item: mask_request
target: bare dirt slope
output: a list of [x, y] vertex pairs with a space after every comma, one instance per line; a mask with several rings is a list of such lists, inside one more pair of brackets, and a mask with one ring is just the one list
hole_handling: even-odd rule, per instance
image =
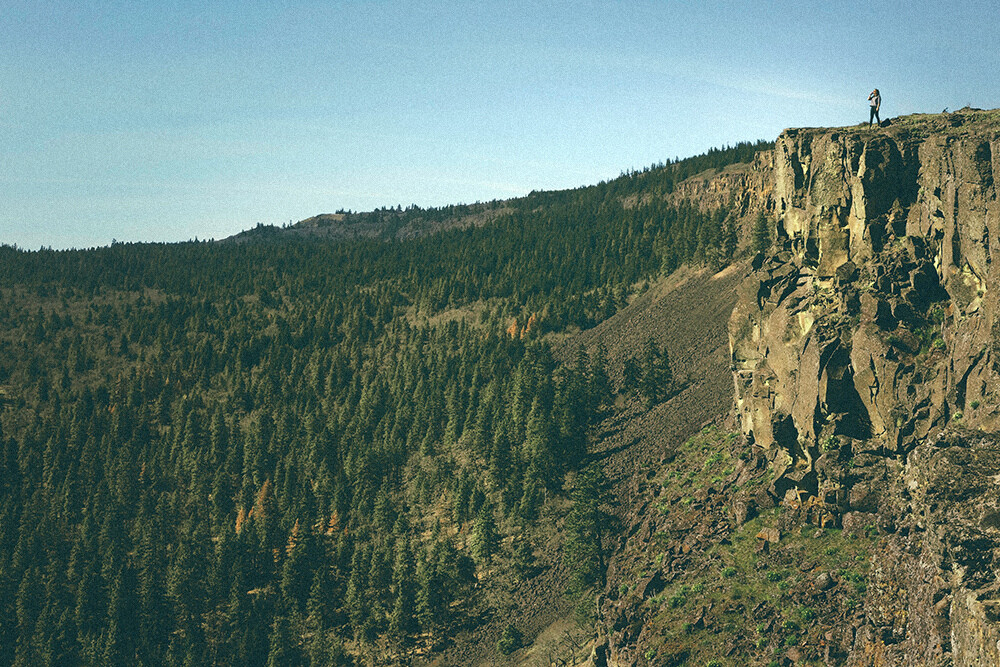
[[636, 298], [628, 307], [593, 329], [583, 332], [559, 350], [568, 356], [580, 343], [591, 349], [602, 343], [607, 347], [610, 373], [615, 384], [620, 383], [623, 359], [628, 355], [638, 355], [649, 338], [666, 347], [677, 384], [677, 393], [668, 400], [648, 410], [636, 400], [627, 401], [622, 410], [603, 424], [594, 453], [606, 461], [606, 473], [623, 503], [622, 487], [646, 465], [655, 462], [694, 433], [707, 422], [727, 416], [732, 406], [733, 389], [726, 326], [735, 301], [735, 287], [745, 275], [745, 265], [737, 264], [715, 275], [706, 270], [682, 269]]

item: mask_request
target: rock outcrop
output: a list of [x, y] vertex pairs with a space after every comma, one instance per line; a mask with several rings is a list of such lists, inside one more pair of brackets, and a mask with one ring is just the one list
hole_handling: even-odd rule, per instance
[[1000, 211], [992, 174], [1000, 172], [1000, 113], [972, 112], [939, 117], [904, 119], [889, 130], [788, 130], [777, 140], [774, 159], [777, 253], [757, 259], [755, 274], [741, 286], [739, 303], [731, 318], [730, 335], [737, 398], [744, 432], [765, 449], [786, 454], [789, 479], [816, 488], [817, 460], [843, 439], [879, 441], [882, 453], [904, 453], [933, 429], [959, 418], [967, 425], [993, 429], [1000, 414], [995, 390], [998, 357], [991, 335], [997, 323], [996, 252], [989, 241], [1000, 231]]
[[773, 156], [773, 201], [758, 208], [774, 210], [775, 249], [754, 259], [754, 272], [739, 288], [738, 302], [729, 323], [737, 408], [743, 433], [766, 452], [775, 472], [769, 491], [775, 501], [804, 494], [847, 525], [852, 514], [876, 517], [888, 539], [866, 605], [867, 623], [858, 636], [850, 665], [1000, 664], [996, 617], [1000, 598], [993, 516], [973, 516], [984, 503], [996, 503], [1000, 478], [983, 469], [968, 496], [952, 497], [948, 477], [974, 474], [959, 462], [983, 466], [997, 451], [994, 439], [966, 434], [959, 442], [939, 434], [955, 427], [996, 431], [1000, 418], [1000, 330], [998, 286], [1000, 214], [995, 177], [1000, 175], [1000, 111], [964, 110], [960, 113], [896, 119], [890, 128], [790, 129], [778, 137]]
[[[739, 163], [728, 166], [718, 171], [711, 171], [691, 177], [677, 184], [669, 197], [675, 203], [687, 202], [696, 205], [702, 212], [709, 212], [724, 207], [732, 213], [736, 219], [749, 223], [759, 211], [773, 216], [775, 182], [774, 151], [763, 150], [756, 153], [751, 163]], [[740, 237], [749, 238], [749, 226]]]
[[997, 578], [1000, 559], [1000, 437], [957, 429], [950, 429], [918, 445], [903, 462], [894, 459], [889, 462], [886, 497], [880, 511], [889, 531], [874, 556], [865, 607], [865, 624], [858, 630], [848, 663], [851, 667], [977, 665], [1000, 665], [1000, 583]]

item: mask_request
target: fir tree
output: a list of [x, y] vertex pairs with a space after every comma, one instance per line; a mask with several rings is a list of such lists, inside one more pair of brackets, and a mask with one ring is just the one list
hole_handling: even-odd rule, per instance
[[597, 416], [610, 405], [613, 397], [612, 387], [607, 370], [607, 351], [603, 342], [598, 345], [595, 355], [591, 362], [591, 375], [589, 389], [590, 410], [591, 414]]
[[499, 536], [497, 531], [493, 508], [487, 505], [483, 505], [479, 512], [472, 531], [471, 540], [471, 549], [473, 556], [479, 563], [486, 564], [490, 563], [497, 551], [499, 544]]
[[672, 373], [666, 348], [661, 348], [651, 336], [647, 341], [644, 350], [641, 371], [641, 378], [639, 382], [639, 392], [645, 399], [648, 408], [663, 400], [670, 390], [672, 385]]
[[610, 499], [606, 481], [600, 468], [595, 464], [578, 473], [571, 495], [573, 505], [566, 519], [567, 536], [563, 551], [563, 559], [572, 572], [575, 586], [581, 589], [596, 585], [603, 585], [606, 572], [606, 557], [603, 537], [610, 527], [611, 517], [604, 508]]
[[754, 253], [766, 252], [771, 246], [772, 242], [771, 226], [769, 221], [762, 210], [757, 215], [751, 233], [751, 248]]

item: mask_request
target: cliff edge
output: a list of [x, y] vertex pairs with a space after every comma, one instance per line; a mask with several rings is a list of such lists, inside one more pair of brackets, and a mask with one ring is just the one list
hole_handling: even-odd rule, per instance
[[809, 503], [821, 522], [849, 527], [873, 523], [884, 537], [874, 558], [862, 626], [856, 631], [848, 665], [1000, 665], [1000, 538], [998, 440], [991, 435], [1000, 425], [1000, 299], [998, 295], [1000, 214], [995, 177], [1000, 175], [1000, 111], [965, 110], [950, 114], [911, 116], [893, 120], [889, 128], [787, 129], [776, 142], [772, 161], [770, 200], [756, 208], [773, 211], [773, 249], [754, 258], [752, 274], [742, 282], [728, 328], [737, 408], [741, 431], [770, 462], [774, 477], [756, 499], [757, 504]]

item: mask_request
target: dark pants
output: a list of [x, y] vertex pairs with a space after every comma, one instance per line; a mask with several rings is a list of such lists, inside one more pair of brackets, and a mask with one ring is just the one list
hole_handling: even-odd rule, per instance
[[870, 110], [870, 116], [869, 125], [871, 125], [873, 119], [877, 121], [880, 126], [881, 122], [879, 116], [877, 107], [871, 105]]

